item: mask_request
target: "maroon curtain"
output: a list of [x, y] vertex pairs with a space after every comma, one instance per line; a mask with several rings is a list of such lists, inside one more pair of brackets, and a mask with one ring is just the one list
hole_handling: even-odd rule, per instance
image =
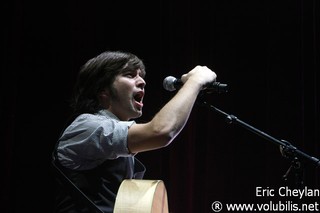
[[[54, 192], [49, 164], [51, 152], [69, 114], [68, 101], [75, 78], [80, 66], [88, 59], [107, 49], [131, 51], [144, 59], [147, 69], [147, 82], [144, 115], [138, 122], [148, 121], [174, 95], [161, 87], [164, 77], [171, 75], [179, 77], [197, 65], [206, 65], [217, 72], [218, 81], [229, 84], [229, 92], [225, 94], [211, 94], [203, 97], [206, 102], [279, 140], [286, 140], [307, 154], [320, 158], [319, 137], [320, 128], [319, 97], [320, 30], [319, 21], [320, 5], [317, 0], [273, 1], [176, 1], [162, 0], [145, 2], [133, 1], [70, 1], [56, 2], [15, 0], [4, 2], [2, 9], [3, 18], [2, 29], [1, 97], [2, 147], [3, 177], [1, 212], [19, 212], [27, 210], [34, 212], [51, 212]], [[163, 149], [136, 155], [147, 167], [146, 179], [163, 179], [167, 187], [170, 211], [176, 213], [213, 212], [211, 204], [219, 200], [224, 206], [229, 203], [264, 203], [265, 199], [279, 204], [281, 198], [277, 196], [257, 196], [257, 189], [264, 189], [269, 193], [286, 185], [295, 188], [295, 171], [291, 171], [286, 182], [282, 178], [292, 163], [282, 156], [277, 145], [255, 134], [237, 123], [229, 124], [221, 113], [196, 104], [184, 129], [171, 145]], [[303, 183], [311, 190], [320, 188], [318, 167], [301, 157]], [[319, 197], [305, 196], [303, 201], [294, 196], [284, 196], [285, 200], [300, 203], [314, 203]]]

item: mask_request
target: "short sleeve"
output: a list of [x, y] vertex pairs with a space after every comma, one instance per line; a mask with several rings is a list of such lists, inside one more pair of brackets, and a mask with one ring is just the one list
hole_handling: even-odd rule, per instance
[[78, 117], [65, 131], [59, 141], [59, 144], [57, 150], [58, 159], [63, 166], [72, 169], [85, 170], [94, 168], [108, 159], [114, 159], [121, 157], [132, 156], [128, 149], [127, 139], [128, 135], [128, 129], [136, 122], [132, 121], [121, 121], [114, 119], [107, 118], [90, 114], [85, 114]]

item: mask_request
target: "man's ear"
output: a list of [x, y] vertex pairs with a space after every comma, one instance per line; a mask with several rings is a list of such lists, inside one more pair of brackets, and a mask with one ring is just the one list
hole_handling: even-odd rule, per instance
[[110, 91], [106, 89], [102, 90], [101, 90], [98, 95], [98, 98], [100, 103], [104, 108], [108, 108], [110, 103]]
[[103, 90], [101, 90], [98, 95], [100, 97], [98, 98], [106, 99], [107, 97], [107, 100], [110, 96], [110, 94], [109, 90], [105, 89]]

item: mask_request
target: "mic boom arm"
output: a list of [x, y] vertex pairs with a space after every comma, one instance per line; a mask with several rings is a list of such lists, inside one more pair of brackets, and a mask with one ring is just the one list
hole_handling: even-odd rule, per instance
[[282, 156], [290, 160], [291, 160], [291, 166], [283, 177], [286, 182], [287, 180], [288, 172], [293, 168], [295, 169], [296, 175], [295, 175], [297, 187], [299, 187], [303, 184], [302, 175], [298, 173], [302, 172], [301, 171], [301, 163], [299, 162], [299, 158], [301, 157], [315, 164], [316, 168], [320, 168], [320, 161], [318, 158], [311, 156], [308, 154], [300, 150], [287, 141], [283, 140], [279, 140], [256, 128], [239, 119], [235, 116], [230, 114], [228, 114], [221, 110], [202, 100], [198, 100], [197, 103], [202, 106], [208, 107], [208, 108], [213, 110], [224, 116], [225, 116], [226, 120], [227, 123], [232, 124], [234, 123], [239, 125], [243, 127], [253, 133], [277, 145], [279, 145], [281, 152]]

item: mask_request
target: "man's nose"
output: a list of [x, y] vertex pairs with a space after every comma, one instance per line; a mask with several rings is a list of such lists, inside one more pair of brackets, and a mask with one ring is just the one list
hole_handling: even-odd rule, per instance
[[137, 80], [137, 87], [141, 88], [142, 89], [145, 87], [146, 83], [146, 82], [140, 75]]

